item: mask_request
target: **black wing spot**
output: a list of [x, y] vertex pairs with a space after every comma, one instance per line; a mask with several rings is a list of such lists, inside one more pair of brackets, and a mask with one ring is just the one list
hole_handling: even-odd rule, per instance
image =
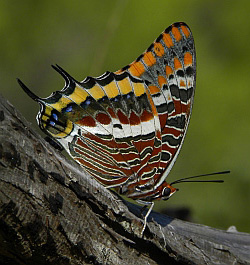
[[171, 85], [170, 86], [171, 95], [178, 99], [180, 98], [179, 87], [177, 85], [173, 84]]
[[172, 146], [178, 146], [181, 142], [182, 138], [180, 137], [176, 139], [177, 138], [175, 138], [171, 135], [167, 135], [163, 137], [162, 140], [163, 142], [167, 142]]
[[185, 125], [185, 116], [183, 115], [181, 116], [177, 116], [179, 117], [172, 118], [168, 120], [167, 121], [166, 125], [169, 126], [181, 129], [184, 129]]
[[182, 70], [178, 70], [177, 72], [177, 76], [182, 77], [184, 77], [184, 71]]
[[121, 125], [119, 124], [114, 124], [113, 127], [116, 128], [123, 130], [121, 129], [123, 129]]
[[189, 100], [193, 95], [193, 87], [189, 88], [187, 91], [187, 96]]
[[186, 73], [188, 76], [192, 76], [194, 74], [194, 70], [193, 67], [189, 66], [188, 68], [187, 66]]
[[124, 67], [120, 70], [125, 71], [130, 68], [130, 65], [128, 65]]
[[162, 34], [160, 34], [160, 35], [156, 40], [155, 42], [160, 42], [162, 39]]
[[186, 53], [188, 50], [189, 49], [185, 46], [183, 46], [182, 49], [183, 53]]
[[148, 47], [147, 52], [152, 50], [154, 46], [154, 44], [152, 44]]
[[162, 152], [162, 156], [161, 157], [163, 161], [169, 161], [171, 157], [169, 153], [167, 152]]
[[136, 62], [140, 61], [143, 57], [145, 55], [141, 54], [136, 60]]
[[168, 113], [172, 113], [174, 110], [175, 109], [174, 104], [175, 103], [171, 102], [167, 104], [167, 107]]
[[180, 89], [180, 97], [181, 101], [186, 102], [187, 102], [188, 98], [188, 94], [187, 90], [183, 89]]

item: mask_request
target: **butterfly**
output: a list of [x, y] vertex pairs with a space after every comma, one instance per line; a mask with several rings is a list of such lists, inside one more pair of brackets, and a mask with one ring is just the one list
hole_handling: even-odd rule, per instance
[[144, 224], [142, 234], [145, 229], [147, 218], [153, 208], [155, 200], [167, 200], [178, 190], [165, 181], [178, 155], [188, 128], [193, 102], [196, 77], [196, 57], [193, 37], [190, 29], [183, 21], [171, 25], [152, 43], [146, 51], [130, 64], [115, 72], [106, 72], [98, 77], [87, 77], [81, 82], [77, 81], [58, 65], [52, 66], [65, 79], [65, 86], [61, 91], [57, 91], [47, 98], [40, 98], [31, 91], [18, 79], [19, 83], [25, 92], [40, 105], [40, 110], [37, 116], [37, 122], [42, 130], [61, 144], [64, 148], [86, 171], [107, 188], [114, 188], [118, 193], [150, 206], [148, 211], [144, 218]]

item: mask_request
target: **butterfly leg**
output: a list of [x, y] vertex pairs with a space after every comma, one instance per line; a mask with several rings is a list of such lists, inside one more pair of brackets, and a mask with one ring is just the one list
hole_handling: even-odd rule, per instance
[[140, 213], [141, 217], [143, 217], [143, 213], [146, 208], [147, 208], [148, 204], [146, 205], [145, 205], [140, 209]]
[[141, 232], [142, 237], [145, 230], [147, 223], [147, 219], [151, 212], [154, 206], [154, 202], [146, 202], [139, 200], [137, 200], [137, 202], [144, 205], [144, 206], [141, 211], [142, 212], [144, 210], [147, 205], [151, 205], [150, 206], [144, 218], [144, 223], [143, 228]]

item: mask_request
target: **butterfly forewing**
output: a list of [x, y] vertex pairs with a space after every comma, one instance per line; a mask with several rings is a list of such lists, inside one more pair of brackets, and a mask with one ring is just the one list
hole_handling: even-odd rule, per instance
[[149, 170], [149, 167], [157, 169], [157, 173], [153, 175], [155, 185], [158, 186], [163, 182], [174, 163], [179, 152], [188, 126], [193, 100], [195, 84], [196, 66], [195, 51], [193, 38], [190, 30], [185, 23], [175, 23], [166, 29], [147, 50], [132, 63], [117, 72], [128, 71], [131, 75], [136, 76], [144, 81], [147, 85], [149, 96], [149, 102], [154, 105], [151, 109], [156, 108], [158, 118], [160, 122], [160, 132], [157, 138], [159, 127], [157, 121], [155, 123], [155, 145], [147, 164], [143, 164], [143, 168]]
[[180, 150], [188, 125], [193, 101], [196, 69], [195, 64], [195, 52], [193, 38], [190, 30], [185, 23], [175, 23], [166, 29], [146, 51], [133, 62], [115, 73], [107, 72], [98, 78], [88, 77], [79, 83], [58, 66], [53, 66], [64, 78], [66, 82], [64, 89], [53, 93], [50, 97], [43, 99], [37, 97], [20, 82], [25, 91], [34, 99], [40, 103], [41, 109], [38, 115], [38, 121], [41, 128], [58, 140], [77, 162], [100, 182], [108, 187], [119, 187], [119, 192], [136, 199], [144, 198], [148, 192], [155, 189], [161, 185], [169, 172]]

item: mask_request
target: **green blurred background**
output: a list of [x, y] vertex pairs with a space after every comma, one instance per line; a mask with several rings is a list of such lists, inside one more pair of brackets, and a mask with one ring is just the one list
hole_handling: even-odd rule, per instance
[[190, 208], [195, 222], [223, 229], [235, 224], [239, 231], [250, 232], [250, 161], [249, 157], [250, 147], [250, 72], [250, 1], [210, 0], [169, 1], [163, 0], [151, 1], [147, 0], [87, 1], [46, 0], [40, 1], [27, 0], [19, 1], [0, 1], [0, 71], [1, 93], [36, 127], [35, 116], [38, 110], [37, 104], [27, 97], [18, 85], [15, 78], [18, 77], [39, 96], [44, 97], [63, 87], [64, 81], [49, 65], [57, 63], [78, 80], [83, 80], [87, 75], [98, 76], [107, 70], [114, 71], [128, 64], [140, 55], [167, 26], [174, 22], [184, 21], [191, 27], [195, 40], [197, 52], [197, 86], [191, 123], [181, 152], [173, 169], [168, 177], [169, 182], [182, 177], [224, 170], [231, 170], [231, 174], [222, 177], [227, 181], [223, 184], [179, 184], [180, 191], [168, 201], [157, 203], [155, 210], [165, 207], [186, 206]]

